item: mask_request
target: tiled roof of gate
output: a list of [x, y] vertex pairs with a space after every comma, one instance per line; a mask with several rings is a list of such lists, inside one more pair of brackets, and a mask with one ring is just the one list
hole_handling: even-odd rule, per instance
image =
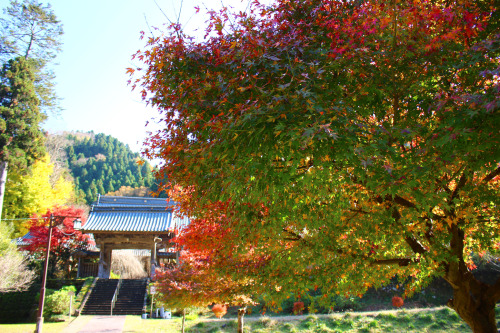
[[31, 244], [31, 240], [33, 237], [31, 234], [30, 230], [28, 233], [23, 236], [19, 237], [15, 239], [15, 242], [17, 246], [27, 246]]
[[170, 232], [176, 229], [180, 229], [189, 223], [189, 219], [177, 216], [174, 211], [174, 203], [163, 198], [128, 197], [108, 196], [99, 196], [98, 201], [93, 205], [87, 221], [83, 227], [84, 232], [144, 232]]

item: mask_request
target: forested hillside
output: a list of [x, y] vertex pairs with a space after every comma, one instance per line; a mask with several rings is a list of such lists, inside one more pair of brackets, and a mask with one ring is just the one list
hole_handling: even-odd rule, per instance
[[65, 163], [74, 179], [77, 197], [84, 199], [86, 203], [90, 204], [96, 200], [98, 195], [118, 191], [121, 187], [142, 188], [154, 189], [154, 178], [151, 165], [147, 162], [138, 163], [141, 159], [140, 155], [131, 151], [129, 147], [112, 136], [91, 133], [71, 133], [62, 135]]

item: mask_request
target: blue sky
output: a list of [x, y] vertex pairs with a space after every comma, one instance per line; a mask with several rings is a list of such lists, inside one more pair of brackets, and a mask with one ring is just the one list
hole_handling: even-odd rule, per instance
[[[63, 23], [64, 31], [62, 51], [55, 61], [59, 64], [54, 67], [57, 82], [56, 91], [61, 100], [62, 112], [58, 117], [51, 115], [43, 127], [51, 133], [63, 131], [92, 131], [111, 135], [130, 146], [135, 151], [140, 151], [146, 132], [145, 123], [157, 114], [154, 110], [145, 106], [137, 92], [132, 92], [127, 83], [128, 77], [125, 73], [126, 68], [132, 66], [131, 56], [145, 45], [140, 39], [140, 31], [148, 31], [148, 26], [162, 27], [167, 21], [163, 13], [174, 20], [180, 9], [181, 0], [156, 0], [156, 5], [154, 0], [53, 0], [49, 2], [57, 16]], [[200, 31], [192, 33], [202, 36], [206, 17], [201, 14], [194, 15], [194, 7], [221, 8], [221, 0], [184, 0], [181, 14], [180, 22], [186, 25], [188, 31]], [[248, 0], [223, 0], [224, 4], [229, 4], [239, 10], [247, 8]], [[2, 9], [7, 6], [8, 0], [0, 0]], [[163, 14], [157, 7], [162, 7]]]

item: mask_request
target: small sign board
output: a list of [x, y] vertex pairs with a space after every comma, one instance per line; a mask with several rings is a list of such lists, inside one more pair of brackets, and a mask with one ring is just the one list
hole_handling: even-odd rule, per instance
[[152, 295], [156, 294], [156, 286], [151, 286], [150, 289], [150, 294]]
[[76, 294], [72, 291], [68, 291], [68, 295], [70, 296], [74, 296]]

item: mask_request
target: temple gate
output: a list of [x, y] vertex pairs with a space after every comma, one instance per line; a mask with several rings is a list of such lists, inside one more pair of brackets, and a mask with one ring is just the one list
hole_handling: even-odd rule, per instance
[[154, 274], [155, 268], [159, 263], [158, 258], [164, 258], [177, 261], [178, 253], [171, 249], [172, 245], [168, 242], [174, 237], [174, 231], [184, 227], [189, 223], [189, 219], [176, 216], [173, 207], [174, 203], [164, 198], [134, 197], [99, 196], [98, 201], [93, 205], [87, 221], [83, 227], [83, 232], [93, 234], [97, 246], [100, 250], [99, 256], [98, 273], [98, 278], [109, 278], [111, 270], [112, 251], [116, 249], [145, 249], [151, 251], [151, 275]]

